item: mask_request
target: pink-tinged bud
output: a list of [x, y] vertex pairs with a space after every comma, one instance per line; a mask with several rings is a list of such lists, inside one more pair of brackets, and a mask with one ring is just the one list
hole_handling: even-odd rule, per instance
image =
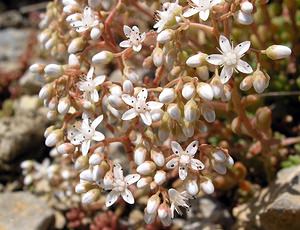
[[287, 58], [291, 55], [292, 52], [290, 48], [286, 46], [280, 45], [273, 45], [269, 47], [268, 47], [265, 52], [268, 57], [273, 60], [275, 60]]
[[206, 60], [207, 54], [201, 53], [201, 52], [197, 54], [192, 56], [187, 59], [186, 64], [190, 67], [195, 68], [201, 66], [204, 62], [205, 64]]
[[168, 29], [164, 30], [158, 34], [157, 39], [158, 42], [162, 44], [169, 42], [171, 40], [172, 40], [173, 37], [175, 32], [173, 32], [175, 31], [171, 29]]
[[68, 60], [68, 65], [69, 65], [73, 67], [80, 67], [80, 63], [78, 57], [74, 54], [70, 54]]
[[184, 84], [182, 91], [182, 95], [186, 100], [190, 100], [195, 94], [195, 87], [193, 83], [189, 82], [189, 83]]
[[165, 158], [162, 152], [158, 151], [160, 152], [153, 150], [151, 150], [151, 158], [155, 163], [157, 166], [162, 167], [164, 166], [165, 162]]
[[80, 176], [80, 179], [86, 181], [93, 182], [93, 175], [92, 170], [88, 169], [87, 169], [83, 171], [82, 171], [79, 176]]
[[44, 71], [48, 76], [56, 78], [57, 77], [61, 76], [64, 72], [62, 65], [54, 64], [48, 64], [44, 69]]
[[216, 118], [215, 110], [210, 105], [206, 104], [202, 104], [201, 109], [201, 113], [205, 120], [210, 123], [214, 122]]
[[52, 131], [47, 137], [45, 141], [46, 146], [51, 147], [55, 146], [57, 143], [63, 139], [63, 131], [61, 129], [57, 129], [57, 130]]
[[80, 171], [88, 167], [88, 157], [86, 156], [81, 156], [77, 158], [74, 164], [74, 168], [79, 171]]
[[44, 85], [39, 92], [39, 98], [44, 99], [49, 99], [53, 91], [53, 86], [50, 82], [49, 84]]
[[157, 47], [153, 50], [152, 55], [153, 64], [157, 67], [160, 67], [163, 63], [163, 57], [164, 57], [162, 49], [158, 47]]
[[55, 127], [53, 124], [52, 126], [50, 126], [46, 129], [44, 133], [44, 137], [47, 138], [52, 131], [54, 131]]
[[158, 211], [158, 216], [160, 219], [163, 225], [166, 226], [166, 227], [171, 225], [172, 223], [172, 215], [170, 207], [165, 203], [163, 203], [159, 206]]
[[214, 93], [212, 88], [209, 83], [200, 82], [197, 86], [197, 92], [200, 97], [206, 100], [210, 100], [209, 101], [213, 99], [214, 95]]
[[159, 185], [162, 185], [166, 180], [166, 172], [162, 170], [158, 170], [155, 175], [154, 178], [155, 183]]
[[90, 33], [90, 35], [91, 39], [95, 41], [99, 39], [102, 34], [102, 30], [98, 27], [93, 27]]
[[196, 102], [192, 99], [188, 101], [184, 106], [184, 117], [186, 121], [191, 122], [196, 121], [199, 117], [199, 108]]
[[60, 145], [57, 148], [58, 153], [63, 154], [70, 154], [74, 153], [75, 149], [74, 145], [70, 143], [64, 143]]
[[256, 92], [258, 93], [262, 93], [269, 85], [270, 77], [266, 74], [263, 72], [259, 70], [256, 70], [253, 74], [253, 86]]
[[154, 195], [153, 195], [149, 198], [147, 203], [146, 210], [148, 214], [152, 214], [156, 213], [158, 208], [160, 204], [160, 197], [156, 194]]
[[245, 91], [249, 90], [252, 86], [253, 82], [253, 77], [252, 75], [248, 75], [250, 76], [246, 76], [241, 82], [240, 85], [240, 89], [244, 91]]
[[251, 14], [253, 10], [253, 4], [248, 1], [245, 1], [241, 3], [240, 6], [241, 10], [245, 13], [247, 14]]
[[155, 166], [154, 162], [150, 161], [145, 161], [145, 162], [138, 166], [137, 168], [137, 172], [142, 175], [148, 175], [154, 172], [156, 168], [156, 164]]
[[147, 151], [145, 147], [141, 146], [137, 148], [134, 151], [134, 160], [137, 165], [140, 165], [145, 162], [146, 157], [147, 153]]
[[197, 195], [199, 191], [199, 188], [196, 180], [189, 180], [186, 184], [186, 189], [189, 194], [193, 196]]
[[82, 202], [82, 204], [89, 204], [93, 202], [94, 202], [99, 199], [100, 195], [100, 193], [99, 189], [95, 188], [96, 189], [93, 189], [89, 191], [83, 195], [81, 200]]
[[73, 39], [69, 45], [68, 48], [68, 53], [73, 54], [74, 54], [83, 50], [86, 44], [86, 42], [82, 37], [78, 37], [74, 39]]
[[180, 121], [181, 117], [181, 112], [179, 108], [178, 104], [172, 103], [173, 104], [169, 104], [167, 108], [167, 112], [170, 116], [173, 119], [177, 121]]
[[91, 155], [89, 159], [89, 164], [94, 166], [97, 165], [98, 165], [102, 162], [104, 158], [103, 154], [99, 153], [95, 153]]
[[60, 99], [58, 104], [57, 109], [59, 113], [65, 115], [67, 113], [68, 113], [69, 110], [71, 105], [70, 99], [68, 97], [64, 97]]
[[159, 97], [159, 101], [166, 104], [169, 103], [173, 102], [176, 96], [175, 91], [173, 88], [164, 88], [162, 92], [160, 93]]
[[92, 62], [95, 64], [106, 64], [110, 63], [113, 59], [113, 54], [111, 52], [107, 51], [102, 51], [96, 54], [92, 57]]
[[207, 180], [207, 181], [200, 183], [200, 186], [203, 192], [207, 194], [212, 194], [214, 191], [214, 186], [212, 182], [210, 181], [212, 180]]
[[149, 185], [151, 183], [152, 179], [151, 177], [143, 177], [145, 178], [141, 178], [137, 183], [137, 187], [140, 188], [144, 188], [144, 187]]

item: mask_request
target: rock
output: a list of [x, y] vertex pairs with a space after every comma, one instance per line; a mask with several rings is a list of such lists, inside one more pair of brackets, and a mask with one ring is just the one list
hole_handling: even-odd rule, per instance
[[39, 91], [43, 84], [42, 80], [38, 78], [41, 76], [37, 76], [37, 75], [32, 73], [28, 70], [27, 70], [24, 75], [20, 78], [19, 83], [21, 87], [22, 93], [31, 95], [38, 94]]
[[53, 228], [55, 219], [54, 216], [54, 212], [49, 208], [45, 202], [32, 195], [31, 193], [25, 192], [16, 192], [14, 193], [4, 193], [0, 194], [0, 229], [3, 230], [47, 230]]
[[266, 230], [270, 229], [275, 230], [289, 229], [290, 230], [296, 230], [300, 229], [300, 201], [299, 197], [300, 193], [300, 166], [293, 167], [281, 170], [277, 173], [277, 177], [274, 183], [267, 188], [261, 190], [258, 196], [247, 203], [236, 207], [233, 211], [234, 216], [237, 217], [238, 221], [236, 228], [243, 226], [246, 229], [254, 229], [261, 228]]

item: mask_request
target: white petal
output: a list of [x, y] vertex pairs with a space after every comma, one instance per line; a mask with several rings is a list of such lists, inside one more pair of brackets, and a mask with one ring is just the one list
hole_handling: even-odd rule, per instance
[[139, 52], [141, 50], [142, 46], [142, 44], [140, 44], [136, 46], [134, 44], [133, 47], [132, 47], [135, 52]]
[[203, 19], [201, 20], [206, 21], [208, 18], [210, 13], [209, 9], [208, 9], [204, 11], [200, 11], [199, 15], [200, 19]]
[[178, 142], [174, 141], [172, 141], [171, 144], [171, 148], [174, 154], [178, 155], [183, 152], [183, 150], [181, 146]]
[[120, 164], [119, 163], [115, 163], [113, 169], [113, 171], [114, 179], [118, 179], [123, 180], [124, 176], [123, 178], [123, 170]]
[[130, 40], [126, 40], [122, 41], [119, 45], [121, 47], [126, 48], [131, 47], [131, 45]]
[[125, 25], [124, 24], [123, 31], [126, 37], [130, 37], [130, 35], [132, 31], [132, 30], [129, 26]]
[[138, 94], [137, 95], [137, 99], [140, 100], [144, 100], [145, 101], [147, 99], [148, 95], [147, 89], [146, 88], [142, 88]]
[[92, 80], [93, 79], [94, 67], [91, 67], [88, 72], [86, 76], [86, 77], [88, 80]]
[[234, 52], [241, 57], [241, 56], [249, 50], [251, 43], [250, 41], [247, 41], [243, 42], [239, 44], [235, 47]]
[[131, 192], [129, 191], [131, 190], [126, 189], [125, 190], [121, 195], [124, 201], [125, 201], [130, 204], [134, 204], [134, 198]]
[[124, 180], [125, 180], [125, 181], [127, 184], [127, 186], [133, 184], [139, 180], [140, 179], [140, 175], [138, 174], [129, 174], [131, 175], [127, 175]]
[[205, 166], [200, 160], [196, 159], [192, 159], [191, 161], [191, 165], [192, 169], [197, 170], [202, 170], [206, 167]]
[[93, 13], [90, 7], [85, 7], [83, 14], [83, 17], [90, 17], [94, 14]]
[[108, 207], [114, 204], [117, 200], [119, 196], [119, 193], [114, 191], [112, 191], [107, 195], [106, 200], [106, 207]]
[[93, 122], [92, 121], [91, 127], [95, 130], [100, 123], [101, 123], [103, 119], [103, 115], [98, 116]]
[[224, 84], [228, 82], [231, 77], [233, 73], [233, 68], [231, 67], [224, 66], [221, 72], [220, 76], [220, 80], [222, 84]]
[[181, 180], [185, 180], [185, 179], [187, 176], [187, 167], [184, 165], [179, 165], [179, 177]]
[[105, 80], [106, 76], [105, 75], [101, 75], [96, 77], [95, 77], [93, 81], [94, 85], [97, 86], [102, 84]]
[[143, 42], [144, 41], [146, 37], [146, 33], [144, 31], [140, 36], [141, 40], [140, 38], [140, 42]]
[[154, 101], [150, 101], [146, 103], [149, 109], [151, 110], [160, 109], [163, 105], [163, 103], [158, 102]]
[[76, 22], [72, 22], [71, 25], [71, 26], [76, 28], [79, 27], [83, 27], [84, 25], [82, 21], [74, 21]]
[[198, 149], [198, 145], [199, 143], [198, 141], [194, 141], [190, 143], [187, 147], [185, 151], [190, 155], [193, 156], [195, 155]]
[[230, 43], [229, 41], [225, 36], [221, 35], [219, 39], [219, 43], [221, 50], [225, 53], [229, 52], [232, 48]]
[[133, 107], [136, 102], [136, 98], [127, 94], [124, 94], [121, 96], [123, 101], [128, 105], [132, 106]]
[[152, 214], [147, 213], [146, 209], [145, 207], [144, 214], [144, 221], [148, 224], [150, 224], [154, 222], [156, 217], [156, 213], [155, 212]]
[[137, 26], [133, 26], [132, 29], [132, 31], [136, 33], [140, 33], [140, 31], [138, 27]]
[[178, 165], [179, 159], [180, 158], [176, 157], [167, 162], [166, 166], [168, 169], [172, 169], [176, 167]]
[[224, 55], [216, 54], [212, 54], [214, 55], [210, 55], [206, 58], [207, 62], [211, 63], [209, 64], [218, 65], [222, 65], [224, 63], [223, 56]]
[[89, 120], [87, 119], [83, 119], [81, 126], [81, 130], [83, 130], [85, 134], [86, 131], [87, 133], [89, 129], [90, 131]]
[[200, 11], [196, 8], [189, 8], [188, 10], [183, 13], [183, 17], [189, 17], [193, 15], [194, 15]]
[[92, 101], [96, 103], [97, 102], [99, 101], [99, 95], [97, 90], [95, 88], [91, 93], [91, 97]]
[[253, 71], [252, 67], [246, 62], [242, 60], [239, 60], [236, 67], [240, 72], [248, 74], [252, 73]]
[[122, 116], [122, 120], [130, 120], [136, 117], [138, 114], [134, 108], [127, 110]]
[[101, 141], [105, 139], [105, 137], [101, 132], [95, 131], [94, 135], [93, 135], [92, 139], [96, 141]]
[[90, 140], [86, 140], [82, 143], [81, 148], [82, 154], [85, 155], [88, 153], [90, 146], [91, 141]]
[[144, 124], [150, 126], [152, 124], [152, 120], [150, 112], [146, 111], [148, 112], [142, 113], [140, 113], [141, 118]]
[[89, 29], [90, 28], [86, 26], [82, 26], [77, 28], [76, 27], [76, 32], [81, 33]]

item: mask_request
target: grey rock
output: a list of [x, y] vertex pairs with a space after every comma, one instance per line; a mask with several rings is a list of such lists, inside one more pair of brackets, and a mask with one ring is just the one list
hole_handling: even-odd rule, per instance
[[3, 230], [47, 230], [53, 228], [55, 219], [54, 216], [54, 212], [49, 208], [45, 202], [32, 195], [31, 193], [25, 192], [16, 192], [14, 193], [4, 193], [0, 194], [0, 229]]

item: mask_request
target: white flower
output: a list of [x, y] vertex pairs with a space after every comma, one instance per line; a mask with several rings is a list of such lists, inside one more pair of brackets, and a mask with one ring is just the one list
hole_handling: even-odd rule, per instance
[[229, 166], [231, 166], [235, 163], [230, 155], [226, 155], [223, 151], [219, 150], [212, 154], [212, 166], [214, 170], [218, 173], [222, 175], [226, 174], [228, 165]]
[[163, 105], [163, 103], [158, 102], [154, 101], [150, 101], [146, 102], [148, 95], [147, 89], [144, 88], [140, 90], [140, 91], [137, 95], [137, 97], [132, 96], [127, 94], [123, 94], [122, 97], [123, 101], [128, 105], [132, 107], [132, 108], [125, 112], [122, 116], [122, 120], [130, 120], [134, 118], [139, 115], [144, 123], [145, 124], [149, 126], [152, 124], [151, 112], [160, 109]]
[[146, 34], [145, 32], [141, 34], [139, 28], [136, 26], [131, 27], [133, 28], [128, 27], [130, 26], [124, 25], [123, 30], [125, 35], [128, 39], [129, 40], [125, 40], [120, 43], [120, 47], [126, 48], [131, 47], [135, 52], [139, 52], [140, 51], [142, 47], [142, 43], [145, 39], [146, 38]]
[[115, 164], [113, 169], [113, 173], [114, 179], [110, 189], [113, 190], [107, 195], [106, 202], [106, 207], [108, 207], [114, 204], [117, 200], [120, 195], [122, 196], [123, 200], [130, 204], [134, 204], [134, 198], [131, 192], [127, 187], [132, 184], [136, 182], [140, 179], [140, 175], [138, 174], [131, 174], [127, 175], [124, 179], [123, 172], [123, 170], [120, 164]]
[[221, 35], [219, 39], [219, 42], [221, 50], [219, 51], [223, 54], [217, 54], [209, 55], [206, 59], [208, 62], [214, 65], [218, 65], [223, 66], [220, 76], [221, 83], [224, 84], [230, 79], [232, 75], [234, 70], [239, 71], [243, 73], [249, 74], [253, 72], [253, 70], [251, 66], [246, 62], [240, 59], [244, 56], [244, 54], [249, 50], [251, 43], [250, 45], [250, 41], [246, 41], [239, 44], [234, 48], [233, 45], [231, 46], [229, 41], [225, 36]]
[[85, 155], [88, 153], [91, 143], [91, 141], [101, 141], [105, 139], [105, 137], [101, 132], [97, 131], [96, 130], [97, 126], [100, 124], [103, 119], [103, 115], [99, 115], [90, 125], [90, 120], [86, 118], [85, 120], [84, 118], [81, 124], [81, 127], [77, 128], [76, 125], [72, 125], [74, 126], [68, 130], [68, 138], [71, 142], [72, 144], [77, 145], [81, 145], [81, 150], [83, 155]]
[[190, 0], [192, 1], [190, 4], [191, 8], [184, 12], [183, 16], [185, 17], [189, 17], [198, 13], [199, 13], [199, 18], [205, 21], [208, 19], [210, 12], [211, 8], [222, 1], [218, 0]]
[[76, 31], [80, 33], [85, 31], [98, 25], [99, 23], [98, 17], [95, 15], [93, 11], [90, 7], [86, 6], [82, 14], [75, 13], [67, 17], [67, 21], [71, 22], [70, 25], [75, 28], [76, 28]]
[[188, 199], [188, 195], [186, 191], [182, 192], [181, 193], [176, 190], [172, 188], [168, 190], [169, 199], [171, 204], [171, 208], [172, 218], [174, 218], [174, 209], [180, 215], [182, 215], [182, 213], [180, 209], [179, 210], [179, 206], [183, 207], [187, 209], [189, 209], [189, 205], [187, 203]]
[[182, 11], [182, 7], [178, 4], [178, 0], [177, 0], [174, 3], [166, 2], [163, 4], [162, 11], [157, 11], [156, 14], [157, 15], [159, 19], [158, 22], [152, 27], [157, 28], [158, 33], [160, 32], [167, 27], [170, 27], [176, 24], [176, 17], [181, 15]]
[[172, 150], [175, 155], [175, 157], [171, 159], [171, 160], [167, 162], [166, 167], [170, 169], [174, 168], [178, 166], [179, 168], [179, 176], [181, 180], [183, 180], [187, 177], [188, 171], [188, 167], [190, 167], [194, 170], [200, 170], [204, 169], [204, 165], [201, 161], [197, 159], [193, 159], [198, 149], [198, 141], [194, 141], [189, 144], [185, 150], [184, 151], [178, 142], [172, 140], [171, 145]]
[[98, 102], [99, 98], [98, 92], [96, 88], [100, 85], [105, 81], [105, 75], [95, 76], [97, 77], [93, 78], [94, 72], [94, 67], [91, 67], [88, 72], [84, 80], [83, 80], [78, 83], [78, 87], [80, 91], [83, 91], [86, 97], [94, 102]]

